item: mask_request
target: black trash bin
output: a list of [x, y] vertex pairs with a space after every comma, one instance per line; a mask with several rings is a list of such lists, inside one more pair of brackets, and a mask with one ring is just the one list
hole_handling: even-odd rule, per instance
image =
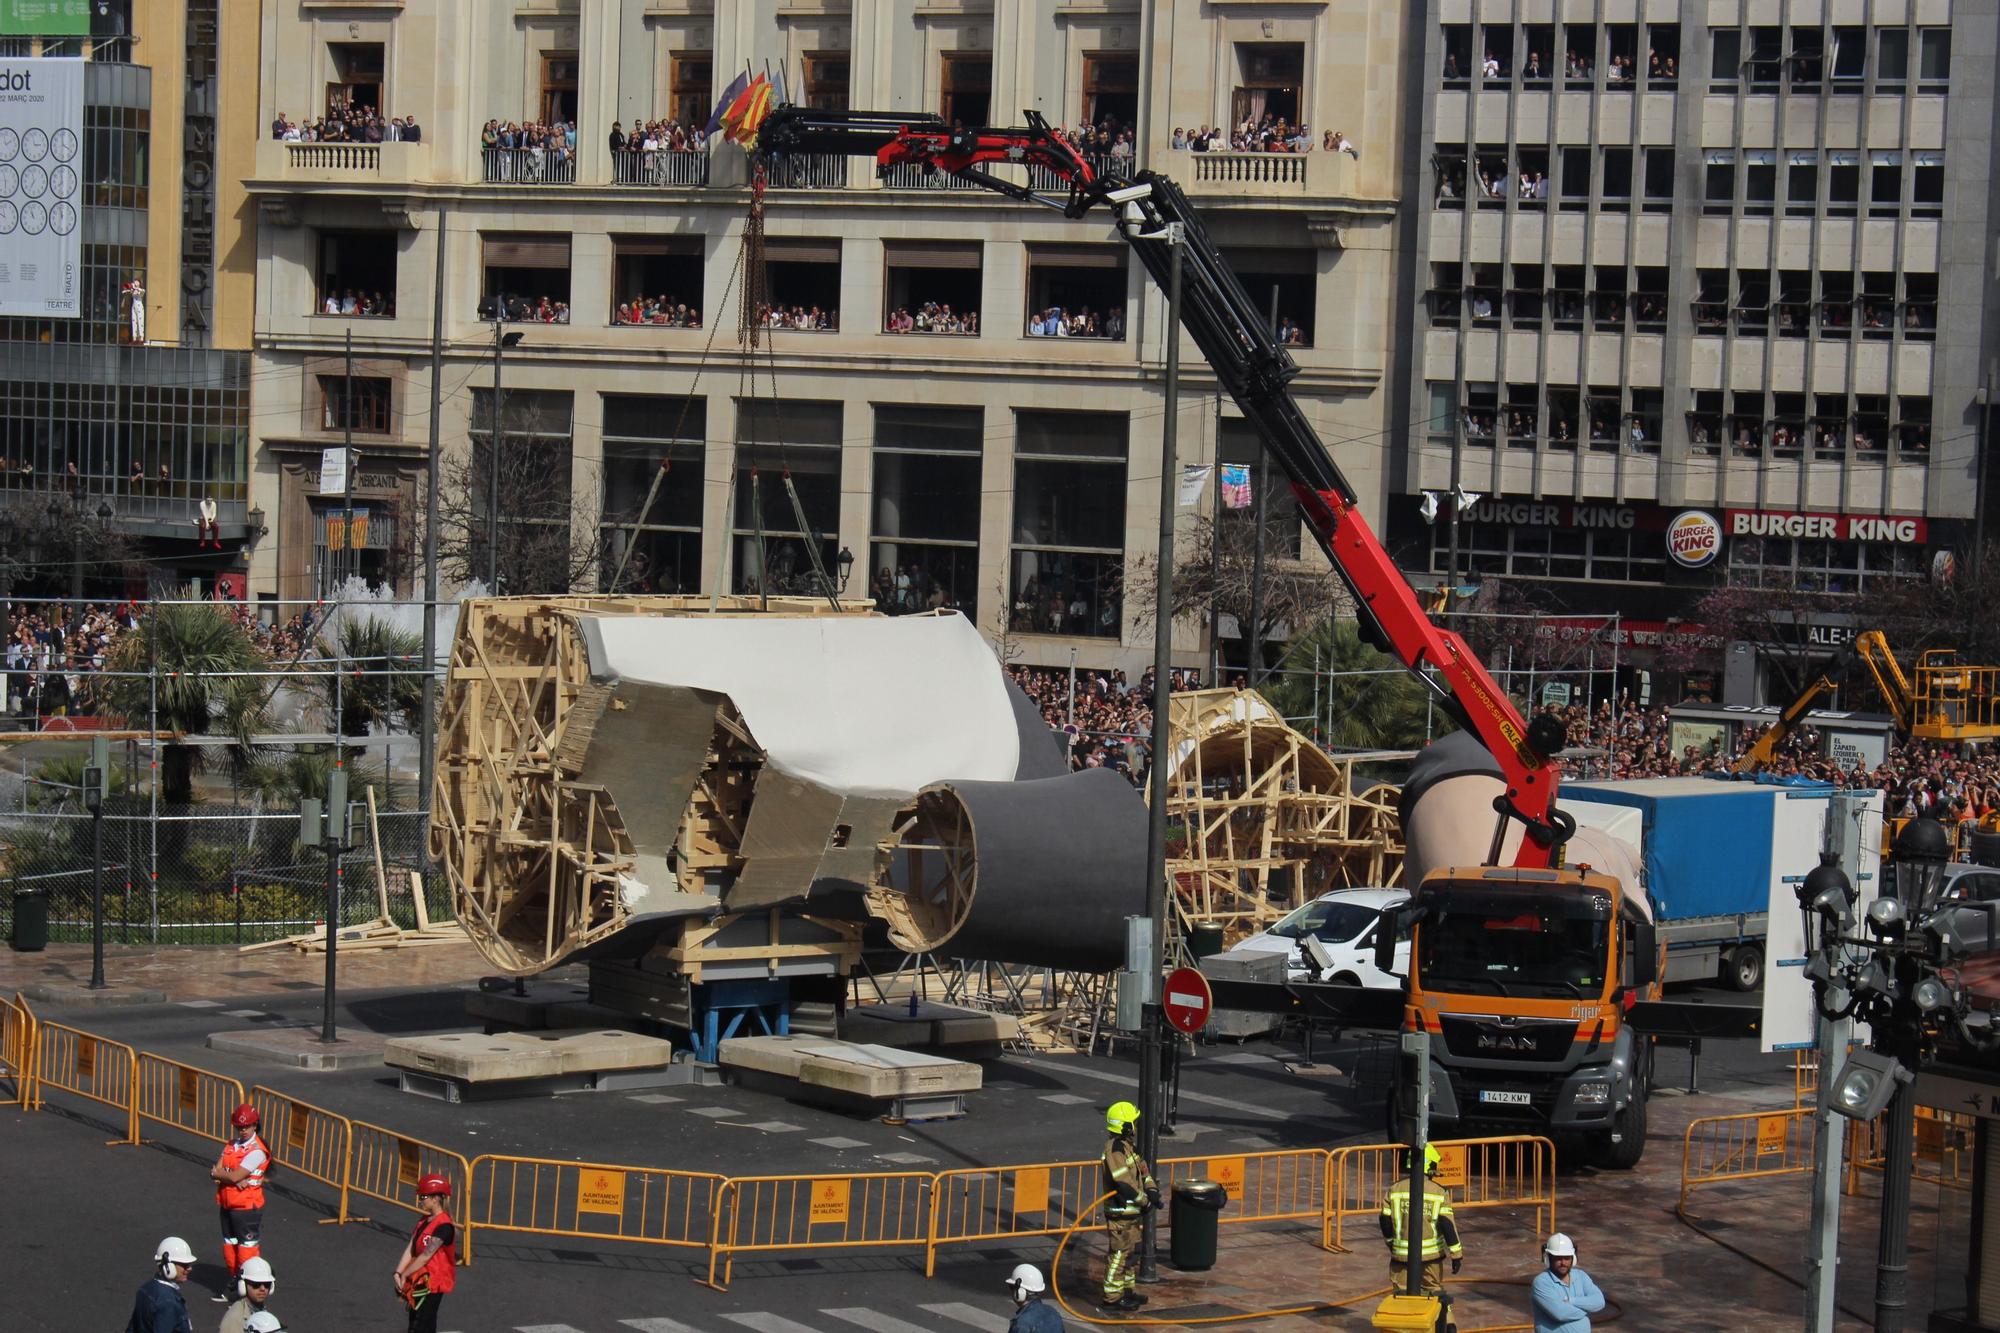
[[49, 901], [46, 893], [36, 890], [16, 890], [12, 899], [12, 922], [9, 940], [11, 947], [18, 952], [43, 951], [47, 945]]
[[1188, 952], [1197, 960], [1223, 952], [1224, 932], [1222, 925], [1210, 923], [1202, 923], [1191, 926], [1187, 934]]
[[1171, 1228], [1170, 1262], [1181, 1271], [1205, 1271], [1215, 1265], [1218, 1247], [1219, 1216], [1229, 1198], [1224, 1186], [1213, 1180], [1202, 1178], [1181, 1181], [1173, 1187], [1170, 1222]]

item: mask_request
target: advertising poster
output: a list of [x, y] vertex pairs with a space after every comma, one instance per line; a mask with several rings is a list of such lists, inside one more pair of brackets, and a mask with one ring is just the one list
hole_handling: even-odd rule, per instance
[[75, 318], [80, 314], [81, 208], [80, 186], [84, 61], [72, 59], [0, 58], [0, 317]]

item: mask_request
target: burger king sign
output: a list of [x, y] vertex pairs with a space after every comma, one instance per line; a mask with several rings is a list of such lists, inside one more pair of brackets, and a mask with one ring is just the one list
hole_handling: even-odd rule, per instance
[[1669, 554], [1676, 563], [1690, 569], [1702, 568], [1713, 562], [1721, 550], [1723, 531], [1720, 523], [1712, 514], [1697, 510], [1687, 510], [1677, 515], [1668, 525], [1666, 535]]

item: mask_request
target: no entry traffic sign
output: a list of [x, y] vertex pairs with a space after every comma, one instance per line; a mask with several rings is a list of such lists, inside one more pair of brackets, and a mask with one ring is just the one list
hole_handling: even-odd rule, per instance
[[1209, 1020], [1212, 1009], [1212, 990], [1205, 976], [1193, 967], [1184, 967], [1174, 970], [1166, 979], [1163, 1008], [1169, 1024], [1183, 1033], [1192, 1034], [1200, 1030]]

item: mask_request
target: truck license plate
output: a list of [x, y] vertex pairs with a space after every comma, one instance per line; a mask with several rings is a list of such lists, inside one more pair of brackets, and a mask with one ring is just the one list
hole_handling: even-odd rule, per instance
[[1517, 1091], [1481, 1090], [1480, 1100], [1485, 1103], [1513, 1105], [1531, 1105], [1530, 1093]]

